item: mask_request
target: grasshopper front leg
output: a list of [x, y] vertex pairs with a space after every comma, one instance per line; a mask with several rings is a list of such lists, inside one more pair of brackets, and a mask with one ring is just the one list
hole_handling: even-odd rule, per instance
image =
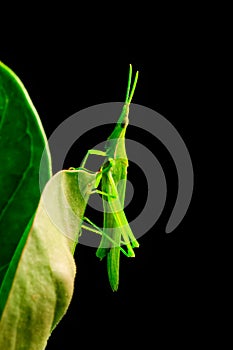
[[90, 151], [89, 149], [81, 164], [81, 167], [84, 168], [87, 160], [90, 154], [91, 155], [96, 155], [106, 157], [106, 152], [99, 150], [90, 149]]

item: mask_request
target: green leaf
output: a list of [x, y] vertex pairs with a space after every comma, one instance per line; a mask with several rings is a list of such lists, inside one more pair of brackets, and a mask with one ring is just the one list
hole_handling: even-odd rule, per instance
[[[37, 208], [42, 190], [49, 179], [52, 175], [51, 170], [51, 162], [50, 155], [45, 134], [38, 115], [23, 84], [15, 74], [6, 66], [0, 61], [0, 162], [1, 166], [0, 177], [0, 287], [13, 255], [26, 228], [33, 216]], [[43, 163], [40, 168], [42, 154], [44, 150]], [[39, 169], [41, 169], [40, 176], [40, 187], [39, 184]]]
[[[82, 220], [91, 191], [94, 187], [96, 179], [96, 173], [92, 173], [82, 169], [76, 170], [63, 170], [54, 175], [47, 184], [44, 190], [31, 228], [23, 236], [13, 258], [4, 280], [0, 294], [0, 298], [4, 298], [5, 291], [8, 296], [0, 323], [0, 349], [15, 350], [44, 350], [51, 333], [66, 312], [72, 298], [76, 269], [73, 254], [81, 228]], [[15, 260], [17, 264], [17, 268], [11, 288], [9, 293], [7, 280], [14, 268]], [[24, 249], [20, 248], [21, 242]]]

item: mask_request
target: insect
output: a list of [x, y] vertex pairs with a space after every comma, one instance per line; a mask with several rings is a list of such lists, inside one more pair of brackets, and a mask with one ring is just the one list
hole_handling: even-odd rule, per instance
[[[91, 228], [85, 224], [81, 227], [102, 235], [101, 241], [96, 253], [97, 257], [101, 259], [107, 256], [107, 268], [109, 281], [113, 291], [118, 290], [119, 281], [120, 251], [130, 258], [136, 256], [133, 249], [140, 246], [130, 227], [124, 212], [124, 208], [126, 188], [128, 160], [126, 152], [125, 141], [126, 130], [129, 123], [129, 108], [136, 86], [138, 78], [138, 71], [136, 72], [134, 81], [131, 90], [132, 71], [132, 67], [130, 64], [128, 82], [125, 101], [121, 114], [113, 131], [106, 141], [105, 147], [105, 151], [91, 149], [87, 153], [80, 167], [84, 168], [89, 155], [96, 155], [105, 157], [105, 160], [96, 177], [96, 192], [102, 195], [104, 213], [103, 222], [103, 230], [97, 227], [92, 221], [85, 217], [84, 220], [92, 226]], [[126, 251], [122, 246], [123, 244], [126, 248]], [[98, 189], [100, 185], [101, 190]]]

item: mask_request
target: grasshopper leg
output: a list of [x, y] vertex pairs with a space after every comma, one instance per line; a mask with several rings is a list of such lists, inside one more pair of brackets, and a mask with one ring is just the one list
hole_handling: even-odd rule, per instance
[[102, 156], [106, 157], [106, 152], [98, 150], [91, 149], [89, 150], [88, 151], [81, 164], [81, 167], [84, 167], [89, 156], [90, 155], [95, 155]]

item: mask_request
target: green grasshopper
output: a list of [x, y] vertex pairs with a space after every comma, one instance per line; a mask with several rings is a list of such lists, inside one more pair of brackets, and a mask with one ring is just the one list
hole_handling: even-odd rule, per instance
[[[92, 221], [84, 216], [84, 221], [88, 222], [93, 228], [85, 225], [81, 226], [84, 228], [102, 235], [101, 241], [96, 253], [97, 257], [103, 259], [107, 255], [107, 267], [109, 280], [113, 291], [118, 290], [119, 280], [120, 252], [123, 252], [126, 256], [131, 257], [135, 256], [133, 248], [140, 247], [129, 225], [124, 212], [124, 207], [126, 187], [128, 160], [125, 145], [125, 135], [128, 123], [129, 108], [136, 86], [138, 78], [138, 70], [136, 73], [133, 85], [130, 92], [132, 74], [132, 67], [130, 64], [128, 82], [125, 101], [121, 114], [111, 135], [109, 136], [105, 145], [105, 151], [95, 150], [89, 150], [86, 155], [80, 167], [84, 168], [89, 155], [97, 155], [107, 157], [97, 174], [96, 181], [96, 190], [92, 193], [96, 192], [102, 194], [104, 212], [103, 225], [103, 230], [99, 229]], [[127, 250], [124, 250], [121, 246], [126, 245]], [[101, 190], [97, 189], [101, 184]]]

